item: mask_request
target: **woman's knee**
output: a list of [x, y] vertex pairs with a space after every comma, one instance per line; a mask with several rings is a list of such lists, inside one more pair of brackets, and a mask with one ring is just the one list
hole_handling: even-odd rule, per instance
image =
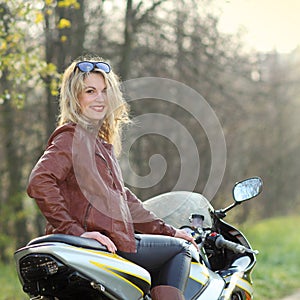
[[192, 257], [190, 246], [191, 248], [191, 244], [184, 240], [179, 238], [173, 238], [177, 240], [179, 252], [186, 255], [186, 256], [191, 258], [191, 255]]

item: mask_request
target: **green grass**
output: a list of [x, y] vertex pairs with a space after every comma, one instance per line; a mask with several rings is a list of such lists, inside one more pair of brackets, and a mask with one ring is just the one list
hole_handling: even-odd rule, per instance
[[0, 267], [0, 299], [3, 300], [22, 300], [29, 299], [23, 291], [21, 285], [18, 280], [15, 268], [15, 263], [10, 263], [12, 264], [5, 265], [1, 264]]
[[[253, 248], [259, 250], [260, 254], [257, 257], [257, 264], [253, 272], [254, 290], [254, 296], [255, 300], [260, 300], [279, 299], [284, 296], [290, 294], [295, 290], [300, 288], [300, 236], [299, 232], [300, 224], [300, 217], [281, 217], [262, 221], [255, 224], [248, 224], [243, 226], [243, 232], [245, 233]], [[22, 291], [21, 285], [18, 281], [14, 263], [7, 265], [0, 265], [0, 300], [21, 300], [29, 299]]]
[[258, 249], [260, 253], [257, 257], [257, 264], [253, 272], [254, 290], [255, 300], [279, 299], [284, 296], [291, 294], [295, 290], [300, 288], [300, 238], [299, 234], [300, 222], [300, 217], [288, 217], [276, 218], [262, 221], [254, 225], [248, 224], [245, 228], [244, 232], [254, 249]]

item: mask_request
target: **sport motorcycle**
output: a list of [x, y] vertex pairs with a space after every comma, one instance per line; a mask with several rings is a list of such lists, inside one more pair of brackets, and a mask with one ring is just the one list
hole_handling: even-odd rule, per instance
[[[174, 191], [154, 197], [144, 202], [144, 206], [168, 223], [177, 228], [182, 228], [192, 235], [199, 247], [199, 253], [191, 243], [190, 248], [192, 255], [191, 269], [184, 294], [185, 300], [248, 300], [253, 299], [253, 290], [251, 274], [256, 262], [258, 251], [253, 250], [243, 233], [223, 220], [227, 212], [243, 202], [252, 199], [261, 193], [263, 184], [259, 177], [254, 177], [236, 183], [232, 189], [234, 202], [224, 209], [215, 210], [211, 204], [202, 194], [185, 191]], [[14, 254], [18, 276], [24, 291], [31, 299], [60, 300], [78, 299], [105, 300], [150, 300], [151, 278], [147, 270], [115, 254], [108, 252], [105, 246], [92, 239], [61, 234], [52, 234], [33, 239], [24, 247], [17, 250]]]

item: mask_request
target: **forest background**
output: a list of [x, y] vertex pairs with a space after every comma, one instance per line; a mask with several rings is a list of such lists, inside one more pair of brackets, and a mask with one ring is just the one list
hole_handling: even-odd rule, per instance
[[[239, 207], [230, 217], [235, 223], [252, 222], [276, 216], [286, 216], [298, 214], [300, 210], [299, 177], [299, 153], [300, 141], [297, 137], [300, 125], [298, 116], [300, 108], [299, 89], [300, 71], [300, 47], [284, 55], [275, 51], [262, 53], [245, 47], [241, 34], [225, 34], [218, 27], [220, 14], [215, 8], [219, 1], [205, 0], [153, 0], [149, 1], [137, 0], [118, 1], [50, 0], [40, 1], [2, 0], [0, 4], [0, 231], [0, 261], [11, 262], [13, 250], [24, 245], [32, 238], [43, 234], [45, 222], [32, 200], [26, 194], [26, 185], [31, 169], [44, 150], [48, 137], [55, 128], [58, 112], [59, 83], [63, 70], [72, 60], [85, 53], [97, 54], [109, 61], [122, 81], [143, 77], [167, 78], [183, 84], [201, 94], [215, 113], [221, 125], [226, 143], [226, 164], [218, 192], [210, 199], [215, 207], [219, 208], [231, 203], [231, 187], [236, 181], [257, 175], [264, 180], [264, 191], [258, 200]], [[197, 158], [193, 157], [190, 147], [182, 147], [186, 140], [175, 130], [169, 129], [170, 136], [159, 133], [159, 122], [152, 122], [152, 131], [132, 141], [129, 154], [120, 158], [126, 180], [129, 186], [142, 200], [173, 189], [179, 178], [182, 160], [178, 149], [183, 149], [185, 157], [201, 161], [201, 168], [194, 187], [195, 191], [202, 193], [210, 175], [212, 162], [211, 139], [194, 113], [201, 105], [193, 111], [184, 110], [181, 106], [157, 99], [139, 99], [130, 103], [133, 117], [151, 113], [164, 115], [181, 124], [192, 137], [197, 150]], [[142, 177], [151, 174], [150, 158], [156, 154], [161, 154], [167, 167], [160, 181], [149, 187], [134, 185], [133, 172]], [[123, 137], [130, 139], [132, 127], [140, 125], [130, 125]], [[130, 159], [130, 169], [127, 163]]]

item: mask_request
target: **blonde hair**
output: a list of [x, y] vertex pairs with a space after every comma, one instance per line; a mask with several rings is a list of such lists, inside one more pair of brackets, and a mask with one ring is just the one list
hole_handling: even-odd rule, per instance
[[[87, 119], [81, 112], [78, 96], [84, 89], [84, 79], [88, 76], [89, 72], [81, 72], [76, 66], [76, 62], [87, 60], [93, 62], [104, 61], [101, 57], [82, 57], [74, 61], [65, 71], [63, 75], [60, 94], [60, 114], [58, 120], [58, 126], [71, 122], [72, 122], [80, 125], [87, 129], [95, 127], [91, 120]], [[129, 108], [123, 97], [120, 87], [120, 82], [118, 77], [112, 70], [108, 74], [99, 69], [96, 69], [91, 72], [101, 72], [104, 78], [105, 83], [107, 87], [108, 107], [108, 111], [104, 120], [103, 120], [97, 135], [107, 142], [113, 144], [117, 155], [120, 154], [122, 148], [121, 141], [121, 134], [123, 125], [130, 122], [128, 114], [129, 114]]]

